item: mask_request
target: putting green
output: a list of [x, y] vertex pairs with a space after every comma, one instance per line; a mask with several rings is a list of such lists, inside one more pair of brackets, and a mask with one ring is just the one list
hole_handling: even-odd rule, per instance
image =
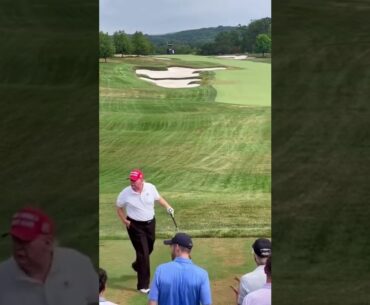
[[271, 63], [258, 62], [247, 60], [224, 59], [213, 57], [209, 57], [190, 55], [172, 55], [166, 57], [171, 59], [172, 64], [176, 64], [173, 62], [190, 61], [195, 61], [209, 62], [218, 65], [225, 65], [229, 67], [229, 70], [215, 71], [216, 77], [211, 83], [217, 92], [216, 101], [226, 103], [240, 104], [254, 106], [271, 106]]

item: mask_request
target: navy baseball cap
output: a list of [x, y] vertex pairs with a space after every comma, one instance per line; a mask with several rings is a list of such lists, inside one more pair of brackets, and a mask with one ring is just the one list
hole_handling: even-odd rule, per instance
[[255, 241], [252, 246], [254, 253], [258, 256], [262, 258], [269, 257], [271, 254], [271, 242], [269, 239], [261, 238]]
[[177, 244], [180, 246], [190, 249], [192, 249], [193, 245], [192, 241], [190, 236], [185, 233], [177, 233], [172, 239], [168, 240], [164, 240], [164, 244], [166, 245], [170, 245]]

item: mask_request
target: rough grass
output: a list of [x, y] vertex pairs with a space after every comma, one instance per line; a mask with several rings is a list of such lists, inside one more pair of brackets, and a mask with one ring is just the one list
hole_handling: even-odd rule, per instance
[[[169, 66], [206, 67], [220, 66], [219, 62], [213, 62], [204, 57], [192, 57], [187, 61], [174, 58], [170, 61], [163, 61], [150, 57], [116, 58], [100, 65], [100, 258], [100, 266], [107, 269], [109, 275], [108, 298], [119, 304], [132, 305], [146, 304], [146, 297], [136, 292], [136, 275], [130, 267], [135, 255], [125, 230], [116, 215], [114, 203], [118, 194], [127, 184], [127, 176], [130, 169], [137, 167], [143, 169], [147, 180], [155, 184], [161, 193], [175, 208], [175, 216], [181, 231], [189, 232], [195, 239], [194, 261], [208, 270], [211, 279], [214, 305], [233, 304], [235, 299], [229, 285], [234, 283], [233, 277], [253, 269], [253, 262], [249, 255], [251, 242], [258, 236], [271, 236], [271, 202], [270, 197], [271, 173], [271, 116], [270, 107], [243, 104], [231, 94], [241, 89], [235, 81], [227, 90], [225, 85], [215, 89], [219, 76], [218, 71], [202, 73], [202, 85], [196, 88], [184, 89], [168, 89], [155, 86], [137, 78], [135, 72], [136, 67], [162, 69]], [[156, 207], [157, 241], [151, 260], [152, 272], [158, 264], [169, 261], [169, 249], [161, 244], [160, 238], [172, 236], [175, 231], [174, 224], [162, 208]], [[232, 104], [214, 102], [220, 94], [231, 97]], [[230, 73], [243, 70], [225, 63]], [[240, 237], [236, 238], [212, 238], [208, 237]], [[231, 61], [232, 65], [238, 65], [237, 61]]]
[[[195, 236], [214, 236], [220, 237], [270, 235], [270, 186], [271, 182], [270, 169], [270, 108], [241, 105], [214, 103], [215, 97], [219, 93], [212, 86], [205, 84], [198, 88], [184, 89], [167, 89], [154, 86], [138, 79], [134, 74], [135, 66], [155, 65], [158, 69], [169, 63], [147, 57], [143, 58], [115, 59], [105, 64], [100, 64], [101, 91], [100, 110], [100, 237], [104, 239], [128, 238], [114, 212], [114, 204], [116, 197], [123, 187], [127, 186], [127, 175], [130, 169], [137, 167], [144, 169], [147, 180], [157, 185], [160, 192], [175, 208], [177, 221], [181, 229], [189, 231]], [[161, 208], [157, 208], [158, 230], [159, 236], [167, 236], [173, 233], [173, 223]], [[196, 57], [199, 61], [183, 62], [184, 66], [211, 66], [203, 61], [209, 58]], [[206, 75], [211, 82], [215, 79], [213, 72]]]

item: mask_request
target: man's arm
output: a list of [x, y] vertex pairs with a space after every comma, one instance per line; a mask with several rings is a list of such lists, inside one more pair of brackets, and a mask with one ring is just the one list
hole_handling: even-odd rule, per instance
[[125, 211], [124, 208], [118, 207], [117, 208], [117, 213], [123, 224], [128, 228], [130, 227], [130, 223], [131, 223], [130, 221], [126, 219], [127, 216]]
[[161, 196], [160, 195], [158, 200], [159, 204], [165, 208], [166, 208], [166, 209], [168, 213], [173, 215], [174, 214], [174, 210], [165, 199]]
[[149, 300], [148, 303], [148, 305], [157, 305], [157, 302], [152, 300]]
[[202, 305], [211, 305], [212, 303], [211, 291], [209, 279], [208, 274], [207, 272], [204, 276], [200, 289], [200, 301]]
[[243, 303], [243, 299], [244, 299], [248, 292], [247, 289], [247, 285], [246, 280], [242, 278], [240, 281], [239, 292], [238, 301], [238, 305], [241, 305]]

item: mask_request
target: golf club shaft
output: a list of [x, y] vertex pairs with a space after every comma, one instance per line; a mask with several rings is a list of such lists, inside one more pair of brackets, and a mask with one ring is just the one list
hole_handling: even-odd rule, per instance
[[177, 231], [178, 231], [178, 227], [174, 217], [171, 213], [170, 215], [175, 225]]

